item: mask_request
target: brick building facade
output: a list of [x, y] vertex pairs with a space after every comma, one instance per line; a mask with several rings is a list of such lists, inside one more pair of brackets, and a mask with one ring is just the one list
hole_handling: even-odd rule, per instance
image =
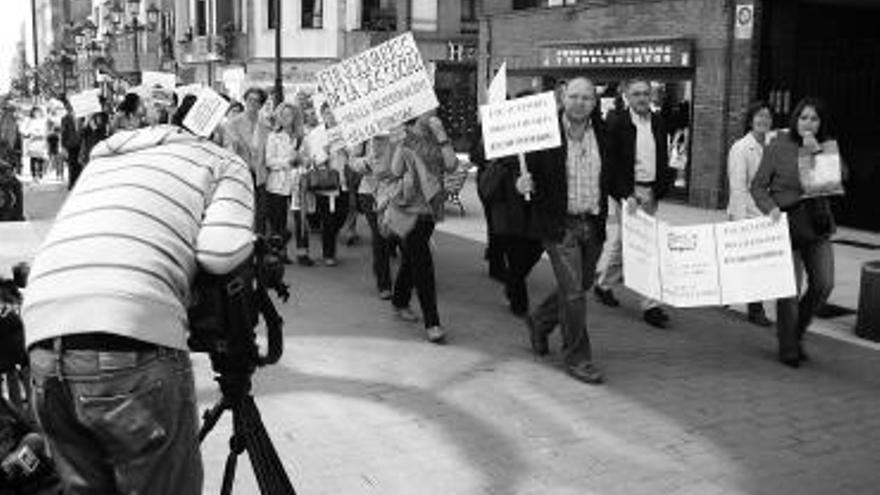
[[[758, 77], [757, 66], [759, 29], [755, 25], [750, 40], [739, 40], [734, 37], [735, 2], [724, 0], [609, 0], [580, 5], [515, 9], [512, 0], [486, 0], [481, 25], [480, 87], [485, 87], [489, 77], [502, 62], [507, 61], [511, 93], [525, 86], [538, 86], [537, 79], [564, 80], [580, 74], [591, 77], [602, 87], [636, 76], [658, 81], [673, 81], [675, 87], [688, 89], [681, 103], [689, 104], [689, 152], [688, 165], [678, 196], [694, 205], [713, 209], [726, 205], [725, 163], [728, 146], [742, 133], [741, 114], [756, 92]], [[561, 67], [547, 59], [547, 53], [555, 48], [569, 46], [593, 47], [601, 49], [648, 46], [649, 51], [670, 41], [683, 41], [691, 46], [687, 59], [678, 64], [616, 64], [574, 63]]]

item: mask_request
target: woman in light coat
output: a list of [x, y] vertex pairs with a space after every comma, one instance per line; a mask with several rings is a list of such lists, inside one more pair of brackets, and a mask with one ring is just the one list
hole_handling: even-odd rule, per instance
[[[755, 218], [763, 215], [751, 195], [750, 188], [760, 165], [767, 137], [772, 125], [772, 114], [770, 106], [766, 102], [758, 101], [749, 106], [745, 116], [746, 134], [732, 145], [728, 157], [729, 199], [727, 210], [729, 218], [734, 221]], [[748, 320], [756, 325], [768, 327], [773, 323], [768, 319], [762, 302], [753, 302], [748, 304]]]
[[285, 249], [283, 260], [287, 265], [291, 262], [287, 254], [286, 245], [291, 235], [287, 228], [287, 220], [293, 188], [293, 176], [292, 169], [300, 163], [299, 149], [302, 137], [299, 112], [295, 106], [289, 103], [282, 103], [277, 110], [277, 129], [267, 137], [266, 150], [266, 164], [268, 171], [266, 182], [267, 202], [267, 215], [270, 228], [273, 234], [280, 236], [284, 239]]

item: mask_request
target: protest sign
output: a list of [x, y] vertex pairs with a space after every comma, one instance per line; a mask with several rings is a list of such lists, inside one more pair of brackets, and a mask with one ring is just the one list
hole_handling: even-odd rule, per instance
[[192, 132], [200, 136], [209, 137], [225, 115], [229, 107], [229, 103], [217, 93], [208, 87], [204, 87], [199, 93], [195, 102], [187, 114], [183, 121], [183, 125]]
[[769, 300], [794, 296], [796, 292], [794, 269], [787, 216], [783, 215], [778, 223], [767, 217], [717, 224], [716, 231], [720, 280], [723, 304], [739, 304], [763, 300]]
[[718, 268], [714, 227], [711, 223], [692, 226], [673, 226], [660, 222], [658, 228], [661, 292], [660, 300], [676, 307], [693, 307], [715, 305], [721, 303], [721, 291], [718, 278]]
[[623, 273], [626, 286], [645, 296], [678, 307], [690, 307], [738, 304], [789, 297], [796, 294], [794, 268], [786, 216], [776, 223], [767, 217], [733, 222], [687, 226], [672, 226], [656, 220], [640, 210], [634, 216], [622, 211]]
[[177, 79], [176, 75], [172, 73], [149, 71], [143, 71], [141, 77], [141, 85], [151, 88], [158, 87], [165, 89], [171, 90], [175, 89]]
[[432, 84], [412, 34], [406, 33], [320, 71], [317, 75], [319, 87], [325, 96], [342, 131], [346, 145], [356, 145], [378, 134], [387, 132], [392, 128], [439, 106]]
[[499, 103], [504, 102], [507, 98], [507, 73], [506, 60], [498, 70], [489, 85], [487, 93], [487, 99], [489, 104]]
[[82, 117], [86, 117], [92, 114], [101, 112], [103, 110], [99, 99], [100, 89], [97, 88], [88, 90], [75, 94], [69, 96], [68, 100], [73, 110], [74, 116], [78, 118]]
[[660, 300], [661, 294], [659, 257], [657, 246], [658, 242], [658, 227], [656, 219], [639, 209], [635, 214], [631, 215], [623, 211], [619, 212], [622, 217], [622, 228], [621, 232], [622, 240], [623, 275], [626, 286], [635, 291], [649, 298]]
[[810, 197], [840, 195], [844, 194], [844, 189], [842, 183], [842, 167], [838, 147], [834, 140], [821, 144], [822, 149], [819, 153], [799, 152], [799, 173], [804, 198]]
[[561, 138], [559, 129], [555, 94], [551, 91], [493, 104], [484, 105], [480, 108], [485, 153], [487, 160], [561, 146]]

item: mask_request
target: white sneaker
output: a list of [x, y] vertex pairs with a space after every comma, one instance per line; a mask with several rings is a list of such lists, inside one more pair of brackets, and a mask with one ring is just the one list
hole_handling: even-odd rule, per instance
[[446, 336], [446, 332], [442, 327], [438, 326], [433, 326], [426, 330], [428, 341], [432, 343], [439, 344], [445, 343]]

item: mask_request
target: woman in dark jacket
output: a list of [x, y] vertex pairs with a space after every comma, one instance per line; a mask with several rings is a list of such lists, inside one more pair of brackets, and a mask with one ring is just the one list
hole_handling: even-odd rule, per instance
[[[805, 197], [798, 162], [815, 163], [815, 155], [837, 145], [828, 137], [828, 120], [824, 105], [818, 99], [806, 98], [794, 108], [788, 131], [781, 133], [764, 151], [760, 166], [751, 184], [751, 193], [760, 211], [778, 221], [783, 211], [787, 214], [799, 292], [804, 295], [777, 300], [777, 332], [780, 362], [795, 369], [807, 359], [802, 346], [803, 337], [817, 309], [823, 305], [832, 291], [834, 282], [834, 257], [830, 238], [835, 229], [834, 220], [827, 197]], [[800, 291], [806, 272], [808, 286], [806, 292]]]
[[507, 269], [504, 277], [506, 294], [511, 312], [517, 316], [523, 317], [528, 314], [529, 302], [526, 278], [534, 266], [539, 261], [544, 250], [541, 240], [532, 229], [532, 219], [531, 204], [516, 190], [516, 181], [520, 174], [520, 168], [518, 157], [506, 157], [489, 163], [480, 178], [478, 185], [481, 197], [485, 198], [491, 222], [489, 227], [491, 233], [505, 248], [503, 252], [503, 261]]

